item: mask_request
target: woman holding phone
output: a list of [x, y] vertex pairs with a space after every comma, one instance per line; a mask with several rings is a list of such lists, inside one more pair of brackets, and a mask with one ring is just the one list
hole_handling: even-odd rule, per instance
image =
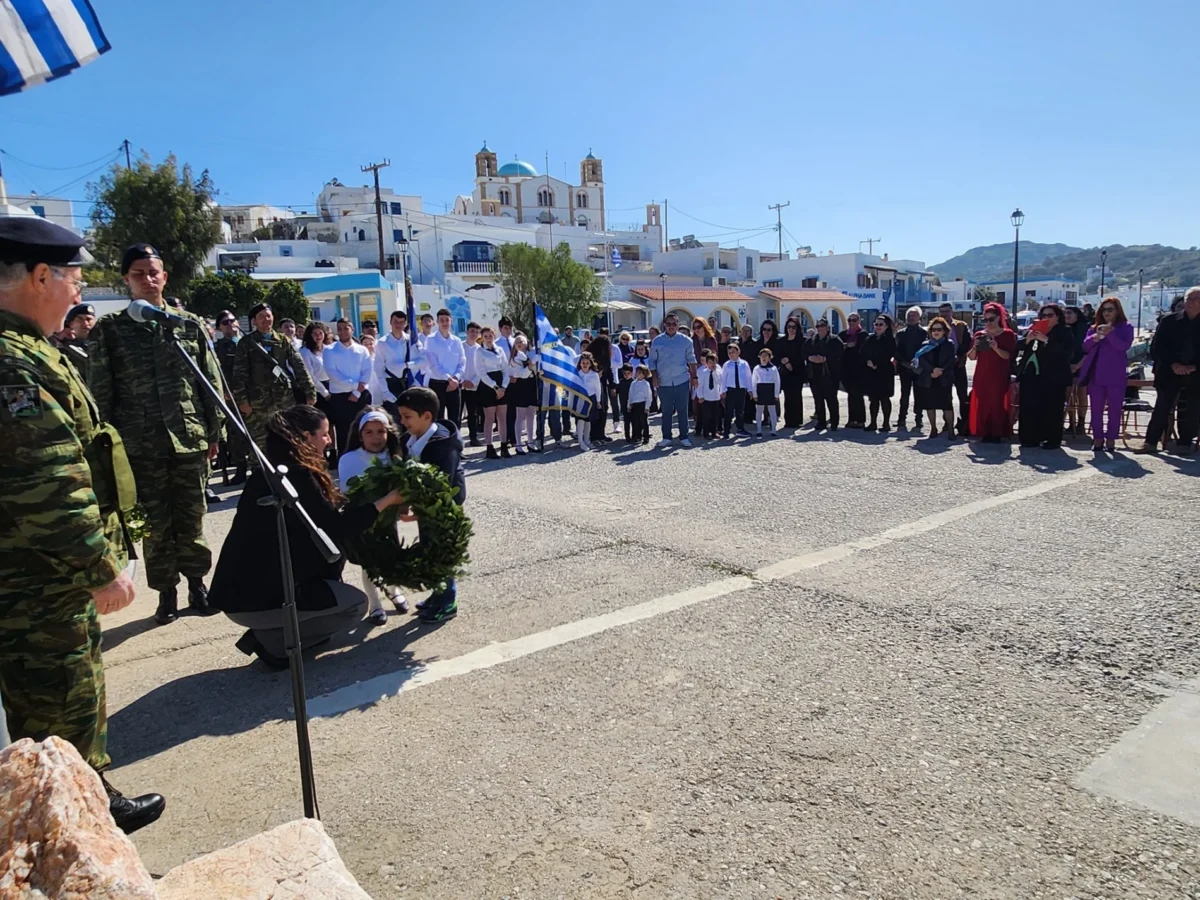
[[[1080, 372], [1080, 390], [1086, 389], [1092, 408], [1093, 451], [1104, 449], [1114, 452], [1116, 439], [1119, 435], [1127, 381], [1127, 352], [1134, 339], [1134, 327], [1127, 319], [1120, 300], [1113, 296], [1104, 299], [1097, 312], [1095, 322], [1088, 330], [1083, 346], [1085, 355]], [[1107, 425], [1104, 419], [1107, 410]]]
[[1019, 430], [1020, 445], [1024, 448], [1039, 447], [1053, 450], [1062, 446], [1066, 395], [1072, 379], [1071, 364], [1073, 341], [1062, 307], [1057, 304], [1045, 304], [1040, 308], [1038, 319], [1027, 332], [1021, 358], [1018, 366], [1020, 387]]
[[1009, 328], [1006, 309], [1000, 303], [987, 303], [984, 308], [984, 329], [976, 333], [974, 343], [967, 357], [976, 361], [969, 407], [968, 433], [988, 443], [999, 443], [1011, 436], [1011, 415], [1010, 392], [1011, 361], [1017, 347], [1017, 335]]

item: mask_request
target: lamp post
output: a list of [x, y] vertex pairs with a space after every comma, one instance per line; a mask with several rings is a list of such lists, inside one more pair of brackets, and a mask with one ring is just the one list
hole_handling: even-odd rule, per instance
[[1139, 282], [1138, 305], [1138, 317], [1137, 332], [1140, 336], [1142, 321], [1142, 310], [1143, 302], [1142, 298], [1143, 294], [1143, 269], [1139, 267]]
[[1011, 215], [1011, 222], [1015, 229], [1014, 250], [1013, 293], [1013, 321], [1015, 325], [1019, 311], [1018, 288], [1019, 254], [1019, 230], [1024, 220], [1024, 215], [1020, 209], [1016, 208]]
[[661, 322], [665, 328], [666, 306], [665, 289], [666, 273], [660, 273], [660, 289], [662, 308], [662, 318]]
[[1101, 276], [1101, 280], [1098, 295], [1098, 303], [1102, 301], [1104, 292], [1106, 268], [1107, 251], [1106, 249], [1101, 252], [1102, 271]]

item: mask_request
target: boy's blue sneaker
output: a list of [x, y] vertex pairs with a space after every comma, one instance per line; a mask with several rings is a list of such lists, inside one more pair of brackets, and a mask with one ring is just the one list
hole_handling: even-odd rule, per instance
[[456, 581], [451, 580], [444, 591], [432, 593], [418, 608], [418, 617], [422, 622], [442, 622], [454, 618], [458, 613]]

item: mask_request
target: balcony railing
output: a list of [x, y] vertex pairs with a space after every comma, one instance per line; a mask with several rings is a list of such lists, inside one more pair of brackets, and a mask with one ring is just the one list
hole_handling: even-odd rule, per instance
[[445, 260], [445, 272], [455, 274], [490, 275], [500, 274], [502, 270], [499, 262], [491, 261], [478, 262], [454, 260]]

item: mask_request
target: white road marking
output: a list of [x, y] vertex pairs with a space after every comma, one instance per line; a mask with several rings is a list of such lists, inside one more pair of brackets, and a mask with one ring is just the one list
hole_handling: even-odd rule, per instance
[[311, 719], [335, 716], [356, 708], [365, 707], [416, 688], [497, 665], [610, 630], [678, 610], [848, 558], [856, 554], [926, 533], [975, 514], [1076, 484], [1105, 470], [1088, 466], [1028, 486], [948, 509], [850, 542], [803, 554], [765, 567], [750, 575], [726, 578], [599, 615], [556, 626], [548, 630], [481, 648], [452, 659], [435, 661], [424, 666], [397, 670], [325, 694], [309, 701], [308, 710]]
[[1171, 696], [1149, 712], [1137, 726], [1127, 733], [1111, 748], [1096, 759], [1077, 779], [1076, 785], [1084, 790], [1145, 809], [1164, 814], [1191, 825], [1200, 827], [1200, 679], [1196, 679], [1178, 693]]

